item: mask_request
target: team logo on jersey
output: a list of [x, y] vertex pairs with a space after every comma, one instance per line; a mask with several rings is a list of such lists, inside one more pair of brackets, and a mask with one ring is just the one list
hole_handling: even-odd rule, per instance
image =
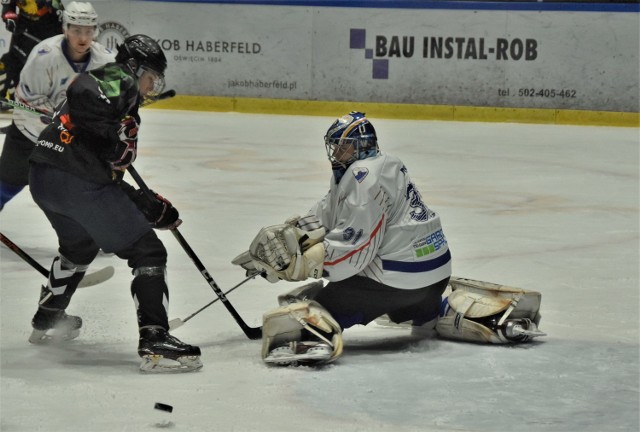
[[356, 233], [355, 229], [351, 227], [347, 227], [343, 232], [343, 239], [347, 242], [351, 242], [351, 244], [356, 244], [363, 234], [363, 230], [361, 229]]
[[44, 47], [40, 49], [37, 52], [38, 55], [43, 55], [47, 54], [52, 51], [51, 50], [49, 47]]
[[347, 227], [343, 232], [343, 238], [345, 241], [349, 241], [350, 240], [354, 237], [355, 233], [355, 230], [351, 227]]
[[447, 244], [447, 240], [441, 228], [435, 232], [430, 234], [423, 238], [416, 241], [412, 243], [416, 257], [419, 258], [430, 254], [440, 250]]
[[105, 101], [106, 103], [110, 105], [111, 103], [111, 102], [104, 93], [102, 89], [102, 87], [98, 87], [99, 93], [99, 99], [101, 99]]
[[360, 183], [364, 180], [364, 178], [368, 175], [369, 171], [367, 168], [354, 168], [353, 173], [354, 176], [356, 180]]
[[71, 143], [74, 137], [70, 134], [68, 130], [64, 129], [60, 132], [59, 138], [62, 143], [66, 145], [72, 144]]
[[98, 26], [99, 32], [98, 36], [96, 40], [108, 49], [112, 51], [116, 51], [118, 45], [120, 45], [130, 34], [128, 30], [122, 25], [116, 22], [111, 21], [102, 23]]

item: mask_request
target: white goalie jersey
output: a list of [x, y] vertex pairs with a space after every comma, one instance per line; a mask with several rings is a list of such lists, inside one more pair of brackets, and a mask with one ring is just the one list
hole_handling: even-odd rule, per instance
[[451, 256], [438, 214], [427, 207], [409, 176], [402, 161], [391, 155], [381, 153], [375, 157], [356, 161], [348, 168], [338, 184], [332, 179], [329, 193], [310, 210], [327, 230], [324, 242], [325, 250], [324, 277], [331, 281], [339, 281], [355, 275], [364, 276], [395, 288], [414, 289], [425, 287], [451, 276]]
[[[19, 83], [16, 89], [16, 100], [31, 106], [41, 111], [51, 113], [55, 107], [66, 98], [66, 90], [75, 76], [82, 72], [96, 68], [115, 60], [115, 55], [97, 42], [93, 42], [90, 51], [88, 62], [77, 64], [73, 62], [64, 54], [63, 45], [67, 43], [63, 35], [58, 35], [41, 41], [33, 48], [21, 73]], [[20, 109], [14, 109], [13, 120], [20, 132], [35, 143], [39, 135], [46, 126], [41, 120], [39, 116]]]

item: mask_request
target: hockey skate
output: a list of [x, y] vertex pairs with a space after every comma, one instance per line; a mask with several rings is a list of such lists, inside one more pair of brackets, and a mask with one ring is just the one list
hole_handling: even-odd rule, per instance
[[64, 310], [50, 310], [39, 308], [32, 321], [33, 330], [28, 340], [33, 344], [38, 344], [55, 343], [74, 339], [79, 336], [82, 320], [80, 317], [66, 314]]
[[326, 362], [332, 357], [333, 349], [329, 344], [318, 341], [292, 341], [285, 345], [282, 345], [271, 350], [263, 360], [266, 364], [281, 366], [295, 366], [299, 365], [308, 366], [318, 365]]
[[505, 339], [515, 342], [524, 342], [532, 340], [534, 337], [545, 336], [547, 334], [539, 330], [536, 323], [530, 319], [526, 318], [516, 319], [506, 320], [502, 325], [498, 325], [494, 319], [490, 324], [492, 329], [504, 336]]
[[200, 359], [201, 352], [199, 347], [186, 344], [168, 333], [168, 331], [160, 327], [145, 327], [140, 329], [140, 336], [138, 349], [138, 353], [143, 360], [140, 366], [141, 373], [172, 373], [198, 371], [203, 365]]

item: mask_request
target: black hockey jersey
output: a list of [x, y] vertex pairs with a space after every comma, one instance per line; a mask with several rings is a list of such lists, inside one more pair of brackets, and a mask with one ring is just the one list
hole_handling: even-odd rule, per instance
[[49, 164], [86, 180], [104, 184], [121, 179], [122, 173], [113, 171], [109, 164], [110, 157], [119, 141], [118, 132], [121, 120], [128, 116], [132, 116], [139, 122], [138, 107], [141, 100], [138, 94], [138, 83], [136, 77], [124, 66], [118, 63], [110, 63], [102, 67], [80, 74], [68, 88], [66, 101], [57, 107], [51, 124], [46, 127], [40, 135], [30, 158], [30, 162]]

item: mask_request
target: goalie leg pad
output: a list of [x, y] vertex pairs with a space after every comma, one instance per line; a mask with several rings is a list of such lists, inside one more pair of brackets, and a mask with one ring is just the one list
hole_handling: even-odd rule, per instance
[[502, 285], [468, 279], [452, 278], [450, 282], [452, 292], [447, 299], [448, 304], [438, 322], [436, 329], [442, 337], [475, 342], [484, 342], [500, 344], [524, 342], [545, 334], [538, 329], [540, 318], [539, 312], [541, 297], [539, 292], [510, 287]]
[[[326, 309], [314, 301], [301, 301], [277, 308], [264, 314], [263, 319], [263, 339], [261, 355], [265, 363], [286, 365], [295, 363], [310, 364], [320, 364], [332, 362], [342, 355], [343, 348], [342, 331], [339, 325]], [[303, 340], [303, 335], [311, 334], [310, 341]]]
[[307, 301], [315, 299], [315, 298], [318, 293], [324, 286], [323, 280], [319, 280], [301, 286], [294, 289], [282, 295], [278, 296], [278, 302], [280, 306], [285, 306], [289, 304], [294, 303], [301, 301]]

